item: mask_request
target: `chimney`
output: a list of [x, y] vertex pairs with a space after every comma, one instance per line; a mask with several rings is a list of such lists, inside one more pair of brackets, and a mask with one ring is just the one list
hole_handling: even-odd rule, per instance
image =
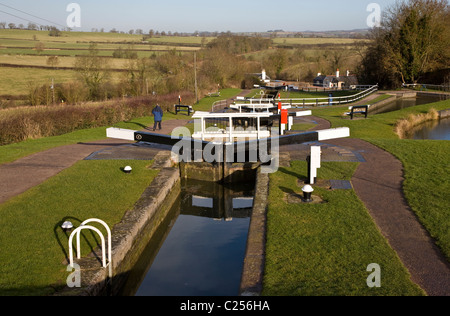
[[348, 69], [347, 72], [347, 78], [350, 74], [350, 71]]
[[266, 79], [266, 72], [264, 68], [262, 71], [262, 81], [265, 81]]
[[336, 72], [336, 77], [339, 78], [340, 76], [340, 72], [338, 68]]

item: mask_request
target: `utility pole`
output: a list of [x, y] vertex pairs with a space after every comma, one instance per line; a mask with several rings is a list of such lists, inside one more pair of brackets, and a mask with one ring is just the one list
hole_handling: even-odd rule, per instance
[[195, 89], [196, 103], [200, 102], [199, 101], [198, 96], [198, 91], [197, 74], [197, 63], [196, 52], [194, 52], [194, 66], [195, 82]]
[[54, 80], [52, 77], [52, 83], [51, 87], [52, 93], [52, 105], [56, 104], [55, 103], [55, 93], [54, 84]]

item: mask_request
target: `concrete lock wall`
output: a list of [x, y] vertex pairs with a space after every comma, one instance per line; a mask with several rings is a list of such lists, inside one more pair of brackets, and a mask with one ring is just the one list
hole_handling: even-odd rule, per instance
[[180, 162], [180, 168], [181, 178], [185, 179], [189, 178], [190, 179], [205, 181], [209, 181], [226, 183], [245, 182], [251, 182], [255, 180], [257, 170], [259, 167], [259, 163], [217, 163], [195, 162], [190, 163]]

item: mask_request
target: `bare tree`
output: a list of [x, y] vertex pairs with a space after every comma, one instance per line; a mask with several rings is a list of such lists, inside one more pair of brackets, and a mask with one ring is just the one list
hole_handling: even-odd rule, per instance
[[99, 56], [99, 52], [96, 44], [91, 44], [88, 55], [77, 57], [75, 63], [75, 69], [79, 74], [89, 90], [90, 97], [93, 99], [97, 99], [101, 97], [101, 85], [105, 82], [109, 75], [109, 63], [107, 59], [103, 57]]
[[40, 54], [44, 51], [45, 47], [45, 44], [41, 42], [38, 42], [37, 44], [36, 42], [35, 49], [38, 53], [39, 54]]
[[49, 56], [47, 59], [47, 65], [48, 65], [54, 68], [60, 63], [59, 57], [57, 56]]

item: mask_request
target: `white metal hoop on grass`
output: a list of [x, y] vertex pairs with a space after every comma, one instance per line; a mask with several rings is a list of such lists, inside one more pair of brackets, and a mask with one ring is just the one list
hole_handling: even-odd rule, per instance
[[[74, 268], [73, 261], [73, 247], [72, 243], [74, 235], [77, 234], [77, 237], [78, 236], [81, 230], [86, 229], [92, 230], [96, 232], [100, 237], [101, 238], [102, 254], [102, 265], [105, 269], [107, 266], [106, 262], [105, 247], [105, 239], [102, 233], [96, 228], [92, 226], [80, 226], [71, 233], [69, 240], [69, 251], [70, 267]], [[77, 241], [77, 251], [78, 255], [77, 258], [79, 259], [81, 258], [79, 241]]]

